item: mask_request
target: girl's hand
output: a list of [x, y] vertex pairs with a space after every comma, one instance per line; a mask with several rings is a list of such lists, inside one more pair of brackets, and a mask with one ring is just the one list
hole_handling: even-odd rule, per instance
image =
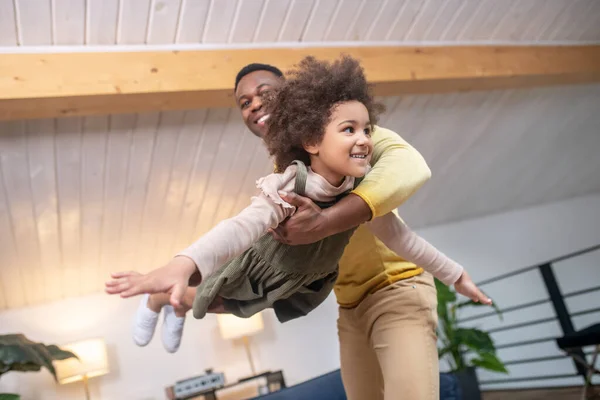
[[479, 288], [474, 284], [469, 275], [464, 269], [463, 273], [454, 285], [456, 292], [471, 299], [472, 301], [477, 302], [488, 305], [492, 305], [492, 300], [481, 292]]
[[166, 265], [147, 274], [142, 274], [133, 271], [113, 273], [111, 274], [112, 280], [105, 283], [105, 291], [110, 294], [120, 294], [121, 298], [126, 298], [145, 293], [171, 293], [170, 300], [171, 305], [176, 308], [180, 307], [186, 289], [190, 278], [197, 270], [195, 263], [191, 259], [181, 256], [173, 259]]

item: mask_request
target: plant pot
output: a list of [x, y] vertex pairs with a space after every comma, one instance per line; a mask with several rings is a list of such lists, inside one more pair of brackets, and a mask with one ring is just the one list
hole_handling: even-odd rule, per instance
[[461, 400], [481, 400], [481, 393], [475, 369], [474, 367], [466, 368], [468, 369], [453, 372], [457, 378], [461, 392]]
[[440, 385], [439, 389], [440, 393], [439, 400], [461, 400], [461, 390], [459, 386], [458, 378], [454, 373], [448, 372], [441, 372], [439, 381]]
[[20, 400], [20, 395], [16, 394], [0, 393], [0, 400]]

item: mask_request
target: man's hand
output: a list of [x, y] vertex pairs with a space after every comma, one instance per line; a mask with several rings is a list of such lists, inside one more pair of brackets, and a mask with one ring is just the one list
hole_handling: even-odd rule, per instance
[[459, 293], [475, 302], [479, 302], [483, 304], [490, 305], [492, 304], [492, 300], [481, 292], [481, 291], [474, 283], [467, 272], [463, 271], [462, 275], [459, 278], [454, 285], [456, 292]]
[[113, 273], [111, 274], [112, 280], [105, 283], [105, 291], [110, 294], [120, 294], [121, 297], [126, 298], [145, 293], [170, 293], [170, 304], [176, 308], [180, 307], [191, 276], [197, 271], [195, 263], [190, 259], [186, 257], [176, 257], [166, 265], [147, 274], [142, 274], [133, 271]]
[[282, 199], [297, 208], [295, 214], [276, 228], [270, 231], [273, 237], [280, 242], [291, 245], [307, 244], [316, 242], [330, 235], [326, 230], [328, 223], [328, 218], [325, 212], [310, 199], [292, 192], [284, 194], [280, 193]]
[[294, 215], [274, 230], [270, 231], [274, 238], [283, 243], [291, 245], [297, 245], [314, 243], [327, 237], [354, 228], [367, 221], [371, 218], [371, 210], [365, 201], [358, 196], [351, 193], [332, 206], [323, 210], [318, 207], [311, 199], [292, 193], [284, 193], [280, 192], [280, 196], [290, 204], [294, 205], [297, 209]]

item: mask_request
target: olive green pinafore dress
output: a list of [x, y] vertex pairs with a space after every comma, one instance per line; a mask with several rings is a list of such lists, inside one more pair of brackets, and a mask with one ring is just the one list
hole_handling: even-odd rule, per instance
[[[338, 264], [344, 250], [356, 228], [324, 238], [313, 244], [292, 246], [280, 243], [269, 234], [265, 234], [247, 250], [218, 269], [198, 286], [193, 306], [194, 317], [199, 319], [205, 316], [210, 305], [217, 296], [221, 296], [226, 311], [239, 317], [247, 318], [267, 308], [273, 308], [279, 321], [284, 322], [306, 315], [324, 301], [332, 290], [338, 274]], [[301, 161], [295, 161], [298, 167], [294, 191], [300, 195], [304, 195], [308, 170]], [[345, 192], [340, 195], [331, 203], [315, 203], [322, 208], [329, 207], [349, 193]], [[361, 179], [357, 179], [354, 186], [356, 187]]]

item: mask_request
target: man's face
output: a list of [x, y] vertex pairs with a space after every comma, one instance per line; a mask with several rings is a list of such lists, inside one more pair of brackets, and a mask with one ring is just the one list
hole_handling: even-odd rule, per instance
[[266, 133], [266, 127], [265, 123], [268, 117], [263, 108], [262, 96], [270, 90], [277, 87], [283, 79], [268, 71], [255, 71], [241, 78], [235, 94], [237, 104], [241, 111], [244, 122], [251, 132], [255, 135], [262, 138]]

